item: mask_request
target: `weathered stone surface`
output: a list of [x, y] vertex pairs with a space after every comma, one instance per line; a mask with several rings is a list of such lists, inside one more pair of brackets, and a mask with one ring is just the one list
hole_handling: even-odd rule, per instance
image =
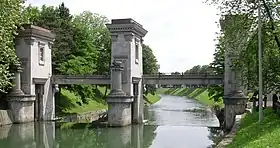
[[0, 126], [10, 124], [14, 123], [13, 122], [11, 110], [0, 110]]
[[109, 99], [108, 102], [108, 124], [111, 126], [125, 126], [131, 124], [131, 102], [133, 101], [132, 97], [130, 97], [124, 96], [124, 100], [113, 99]]
[[[23, 69], [21, 76], [21, 82], [22, 90], [25, 94], [32, 95], [38, 95], [35, 91], [35, 85], [42, 85], [41, 91], [41, 95], [36, 99], [40, 99], [40, 104], [36, 106], [39, 107], [38, 111], [39, 113], [35, 115], [40, 115], [40, 117], [36, 117], [36, 119], [45, 120], [53, 120], [55, 112], [54, 95], [51, 80], [52, 71], [51, 52], [51, 46], [55, 38], [55, 36], [51, 31], [34, 25], [27, 24], [22, 26], [24, 29], [19, 31], [19, 34], [16, 39], [17, 40], [16, 49], [16, 53], [21, 61]], [[26, 101], [25, 104], [29, 104]], [[27, 118], [26, 116], [22, 118]]]
[[225, 132], [229, 132], [232, 128], [235, 123], [235, 116], [236, 118], [235, 109], [235, 105], [233, 105], [225, 104], [225, 110], [224, 114], [225, 112], [225, 117], [224, 128]]
[[34, 121], [34, 106], [35, 96], [29, 95], [25, 95], [21, 96], [9, 96], [8, 101], [9, 106], [11, 110], [12, 120], [13, 118], [13, 123], [19, 123], [30, 122]]
[[72, 122], [85, 123], [89, 123], [93, 121], [96, 121], [99, 117], [102, 114], [106, 112], [106, 110], [96, 110], [98, 111], [93, 111], [84, 113], [71, 115], [63, 117], [63, 119], [62, 120], [66, 122]]

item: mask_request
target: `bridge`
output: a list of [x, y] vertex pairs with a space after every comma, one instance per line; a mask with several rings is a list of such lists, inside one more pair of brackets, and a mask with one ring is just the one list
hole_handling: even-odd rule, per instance
[[53, 120], [55, 117], [55, 99], [56, 93], [59, 93], [59, 85], [76, 84], [111, 84], [110, 92], [107, 98], [108, 108], [108, 124], [111, 126], [125, 126], [134, 123], [143, 123], [144, 119], [143, 110], [144, 106], [143, 93], [145, 84], [198, 85], [224, 84], [225, 123], [226, 129], [230, 129], [234, 121], [235, 115], [243, 113], [245, 110], [243, 88], [241, 88], [241, 72], [231, 68], [230, 55], [226, 49], [225, 58], [225, 68], [224, 75], [187, 74], [183, 75], [164, 75], [160, 74], [148, 75], [143, 75], [142, 46], [143, 38], [147, 33], [143, 26], [132, 19], [113, 19], [111, 23], [106, 25], [110, 32], [112, 41], [111, 52], [111, 76], [105, 76], [96, 75], [82, 76], [52, 75], [52, 67], [51, 46], [55, 38], [51, 31], [32, 25], [24, 25], [25, 29], [20, 31], [15, 41], [16, 47], [16, 54], [20, 60], [22, 69], [20, 67], [15, 76], [14, 82], [15, 84], [7, 99], [12, 112], [14, 123], [19, 123], [28, 122], [36, 120]]
[[[167, 75], [156, 74], [152, 75], [143, 75], [142, 78], [142, 83], [145, 84], [159, 84], [168, 85], [168, 84], [172, 85], [176, 84], [187, 85], [206, 85], [219, 84], [223, 84], [223, 75], [216, 75], [198, 74], [194, 74], [174, 75]], [[77, 76], [69, 75], [53, 75], [52, 78], [52, 83], [55, 84], [59, 84], [63, 85], [68, 84], [111, 84], [111, 76], [95, 75], [82, 76], [76, 75]], [[136, 77], [132, 77], [132, 82], [136, 82], [140, 80]]]

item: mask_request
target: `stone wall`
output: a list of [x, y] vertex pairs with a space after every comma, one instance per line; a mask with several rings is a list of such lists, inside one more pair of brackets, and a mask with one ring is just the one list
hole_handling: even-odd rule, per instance
[[0, 110], [0, 126], [10, 124], [14, 123], [12, 121], [11, 115], [11, 111], [9, 110]]
[[100, 115], [106, 112], [106, 110], [99, 110], [97, 111], [93, 111], [80, 114], [75, 114], [62, 117], [62, 120], [65, 122], [73, 122], [84, 123], [88, 123], [94, 121], [98, 119]]

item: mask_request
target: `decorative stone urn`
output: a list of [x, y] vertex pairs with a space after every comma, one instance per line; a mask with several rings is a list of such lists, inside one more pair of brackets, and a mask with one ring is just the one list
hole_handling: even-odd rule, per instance
[[15, 78], [12, 82], [16, 85], [12, 88], [12, 90], [7, 96], [7, 98], [8, 104], [12, 114], [12, 119], [13, 123], [19, 123], [30, 122], [34, 121], [34, 106], [35, 96], [33, 95], [26, 95], [21, 89], [20, 84], [20, 72], [22, 72], [21, 68], [18, 68], [16, 73], [15, 74]]
[[229, 94], [227, 98], [226, 96], [224, 99], [224, 104], [228, 105], [232, 105], [232, 106], [234, 110], [236, 115], [240, 115], [244, 113], [245, 113], [246, 109], [246, 104], [248, 100], [247, 98], [241, 90], [236, 90], [238, 91], [235, 91]]

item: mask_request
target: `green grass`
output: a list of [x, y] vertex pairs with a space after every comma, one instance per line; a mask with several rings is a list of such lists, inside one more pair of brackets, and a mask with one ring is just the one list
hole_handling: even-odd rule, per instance
[[[57, 104], [60, 104], [62, 106], [57, 107], [56, 111], [58, 116], [62, 115], [73, 114], [77, 114], [86, 112], [99, 110], [103, 109], [107, 109], [109, 107], [108, 106], [105, 99], [104, 101], [102, 98], [104, 96], [105, 92], [105, 87], [98, 87], [98, 88], [95, 92], [95, 98], [90, 98], [88, 99], [88, 103], [82, 103], [79, 97], [78, 97], [72, 92], [66, 89], [61, 89], [60, 99], [55, 101], [60, 101], [55, 103]], [[153, 104], [160, 100], [160, 96], [157, 94], [153, 95], [151, 94], [147, 94], [149, 95], [145, 95], [145, 99], [149, 104]], [[108, 94], [110, 90], [109, 91], [108, 89], [106, 94]]]
[[98, 91], [96, 91], [95, 96], [97, 98], [90, 98], [88, 99], [88, 103], [82, 103], [80, 99], [74, 93], [69, 91], [70, 90], [62, 89], [61, 88], [61, 92], [59, 100], [56, 100], [60, 102], [56, 104], [59, 104], [62, 106], [57, 106], [57, 115], [71, 114], [76, 113], [80, 113], [98, 110], [105, 109], [107, 109], [107, 105], [105, 100], [101, 99], [105, 91], [105, 88], [101, 87], [98, 87]]
[[151, 94], [147, 94], [149, 95], [145, 95], [145, 96], [147, 100], [146, 100], [149, 104], [153, 104], [159, 101], [160, 100], [160, 96], [157, 94], [153, 95]]
[[160, 88], [157, 90], [157, 94], [164, 94], [176, 96], [188, 96], [186, 97], [194, 99], [203, 104], [209, 106], [217, 106], [221, 107], [223, 106], [223, 102], [214, 102], [214, 101], [209, 99], [208, 92], [206, 88]]
[[227, 148], [276, 148], [280, 147], [280, 118], [277, 114], [276, 115], [272, 109], [265, 109], [264, 112], [264, 119], [260, 125], [258, 122], [258, 112], [254, 113], [250, 113], [246, 115], [241, 120], [240, 128], [239, 129], [231, 144], [227, 146], [229, 147]]

